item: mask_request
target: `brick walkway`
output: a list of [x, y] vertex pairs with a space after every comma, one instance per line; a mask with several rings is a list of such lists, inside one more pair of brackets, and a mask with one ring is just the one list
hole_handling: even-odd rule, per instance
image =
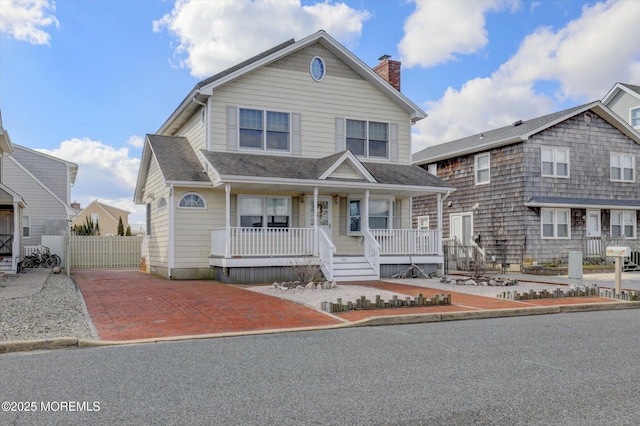
[[341, 321], [301, 305], [213, 281], [172, 281], [131, 270], [74, 270], [73, 276], [82, 293], [90, 316], [101, 340], [128, 340], [203, 334], [320, 326], [337, 324]]

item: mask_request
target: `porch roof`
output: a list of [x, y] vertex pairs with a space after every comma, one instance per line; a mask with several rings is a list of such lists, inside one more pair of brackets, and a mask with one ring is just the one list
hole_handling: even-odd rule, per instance
[[626, 199], [597, 199], [570, 197], [532, 196], [525, 204], [525, 206], [532, 207], [553, 207], [576, 208], [590, 208], [607, 209], [630, 210], [640, 210], [640, 200]]
[[[231, 152], [212, 152], [203, 150], [202, 154], [219, 176], [221, 183], [231, 181], [238, 182], [244, 180], [250, 182], [259, 179], [267, 180], [271, 178], [278, 179], [278, 183], [284, 185], [292, 185], [309, 184], [315, 182], [322, 186], [351, 187], [362, 188], [366, 187], [373, 188], [394, 187], [429, 192], [446, 192], [455, 188], [429, 173], [423, 168], [414, 165], [366, 162], [361, 162], [349, 151], [345, 151], [321, 158], [295, 157], [286, 157], [274, 155], [261, 155]], [[333, 176], [328, 172], [343, 163], [348, 163], [361, 171], [362, 177], [345, 179]]]

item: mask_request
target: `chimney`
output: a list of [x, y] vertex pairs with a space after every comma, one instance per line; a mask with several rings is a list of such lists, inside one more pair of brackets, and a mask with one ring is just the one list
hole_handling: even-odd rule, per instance
[[72, 208], [76, 210], [81, 210], [80, 205], [81, 204], [77, 202], [73, 202], [70, 204], [71, 208]]
[[400, 91], [401, 88], [400, 83], [400, 77], [401, 61], [389, 60], [390, 55], [384, 55], [379, 58], [380, 63], [372, 69], [375, 72], [394, 87], [396, 90]]

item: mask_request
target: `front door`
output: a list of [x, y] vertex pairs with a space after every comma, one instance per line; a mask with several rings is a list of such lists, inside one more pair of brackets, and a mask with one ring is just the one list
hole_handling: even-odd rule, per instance
[[[332, 197], [317, 197], [318, 215], [318, 224], [319, 228], [323, 229], [328, 237], [331, 238], [331, 217]], [[313, 197], [308, 197], [306, 204], [308, 206], [306, 214], [308, 227], [314, 227], [315, 223], [314, 210]]]
[[460, 243], [464, 246], [470, 246], [472, 237], [473, 227], [472, 213], [463, 213], [461, 214], [453, 214], [450, 216], [451, 224], [450, 236], [453, 237]]
[[586, 210], [586, 217], [587, 257], [601, 257], [602, 255], [603, 249], [601, 237], [601, 210]]

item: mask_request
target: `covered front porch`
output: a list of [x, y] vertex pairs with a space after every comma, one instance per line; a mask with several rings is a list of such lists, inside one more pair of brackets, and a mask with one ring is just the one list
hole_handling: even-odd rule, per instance
[[[412, 265], [419, 265], [429, 273], [441, 267], [444, 261], [442, 247], [442, 195], [438, 193], [437, 229], [405, 229], [410, 222], [410, 216], [402, 217], [399, 198], [395, 199], [388, 194], [374, 193], [370, 190], [359, 191], [354, 189], [342, 194], [321, 192], [319, 187], [310, 188], [313, 195], [294, 197], [292, 203], [297, 203], [309, 214], [301, 213], [299, 223], [303, 221], [305, 226], [288, 227], [236, 226], [244, 221], [231, 214], [237, 191], [244, 192], [246, 188], [225, 184], [226, 207], [225, 226], [211, 230], [211, 250], [209, 265], [229, 275], [232, 269], [251, 268], [254, 275], [270, 277], [269, 271], [301, 265], [317, 265], [326, 280], [347, 281], [375, 280], [389, 277]], [[376, 211], [372, 213], [372, 201], [396, 199], [388, 204], [389, 209], [395, 209], [397, 214]], [[341, 206], [348, 203], [349, 213], [344, 217], [340, 214]], [[361, 207], [360, 211], [353, 212], [355, 207]], [[288, 219], [283, 218], [282, 223], [289, 223]], [[235, 216], [240, 216], [242, 212], [236, 211]], [[410, 196], [404, 200], [409, 205]], [[354, 198], [362, 202], [354, 204]]]

